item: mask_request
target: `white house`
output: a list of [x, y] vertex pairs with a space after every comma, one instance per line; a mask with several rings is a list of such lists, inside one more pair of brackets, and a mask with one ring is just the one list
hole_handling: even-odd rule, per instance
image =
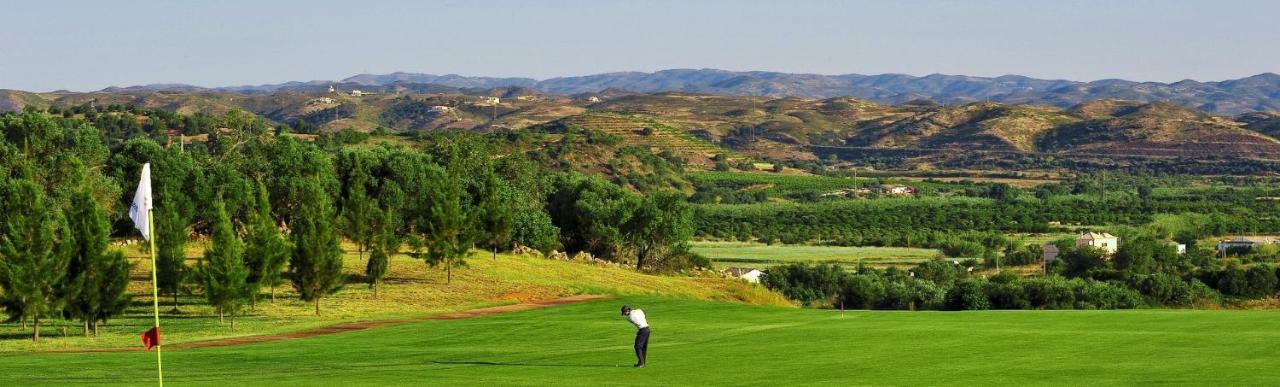
[[1108, 233], [1099, 233], [1089, 232], [1081, 235], [1076, 239], [1076, 247], [1088, 246], [1100, 249], [1104, 251], [1108, 255], [1114, 254], [1117, 250], [1118, 246], [1118, 238]]
[[1186, 244], [1178, 243], [1176, 243], [1175, 246], [1177, 254], [1185, 254], [1187, 248]]
[[595, 96], [591, 96], [587, 98], [587, 101], [591, 103], [596, 103], [601, 101], [601, 99], [599, 97]]
[[761, 275], [764, 273], [759, 270], [754, 268], [748, 268], [733, 267], [726, 269], [726, 273], [736, 278], [742, 279], [750, 283], [759, 283]]
[[916, 189], [910, 186], [894, 184], [889, 185], [883, 185], [879, 187], [880, 191], [884, 194], [889, 195], [912, 195], [916, 193]]
[[496, 105], [500, 103], [500, 97], [486, 96], [481, 98], [481, 103], [483, 104]]
[[453, 108], [448, 106], [439, 105], [435, 105], [430, 107], [430, 111], [434, 113], [445, 113], [453, 111]]

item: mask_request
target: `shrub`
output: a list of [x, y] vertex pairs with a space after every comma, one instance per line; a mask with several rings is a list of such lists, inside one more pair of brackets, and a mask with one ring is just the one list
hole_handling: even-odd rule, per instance
[[948, 310], [983, 310], [990, 309], [991, 305], [986, 293], [985, 289], [987, 281], [979, 279], [966, 279], [956, 283], [946, 294], [946, 300], [945, 305]]
[[1262, 265], [1256, 265], [1246, 270], [1245, 275], [1247, 286], [1243, 295], [1252, 298], [1260, 298], [1270, 296], [1276, 294], [1277, 278], [1274, 269], [1268, 266]]
[[761, 283], [767, 287], [783, 294], [788, 298], [800, 302], [805, 305], [815, 305], [819, 304], [828, 305], [830, 300], [842, 291], [841, 284], [845, 282], [844, 278], [847, 274], [839, 266], [832, 264], [809, 265], [801, 263], [771, 268], [761, 279]]
[[946, 293], [945, 289], [931, 281], [925, 280], [916, 280], [911, 282], [912, 298], [913, 306], [917, 309], [926, 310], [933, 310], [942, 309], [944, 305]]
[[1218, 292], [1203, 282], [1197, 279], [1192, 279], [1188, 282], [1192, 296], [1193, 302], [1198, 305], [1203, 303], [1218, 304], [1222, 302], [1222, 295]]
[[918, 279], [930, 281], [941, 286], [948, 287], [955, 281], [967, 272], [958, 265], [949, 261], [938, 259], [920, 263], [912, 270]]
[[986, 291], [987, 297], [989, 300], [991, 308], [996, 309], [1031, 309], [1031, 304], [1025, 294], [1021, 281], [997, 282], [992, 281], [987, 284]]
[[1244, 297], [1249, 291], [1249, 283], [1244, 270], [1235, 265], [1231, 265], [1219, 272], [1207, 274], [1215, 278], [1212, 282], [1216, 284], [1216, 289], [1224, 295], [1235, 297]]
[[913, 290], [906, 281], [886, 281], [883, 285], [883, 290], [882, 295], [876, 303], [876, 309], [906, 310], [914, 309], [914, 297]]
[[1152, 303], [1171, 306], [1183, 306], [1192, 305], [1195, 301], [1195, 295], [1190, 284], [1177, 277], [1164, 273], [1156, 273], [1151, 275], [1141, 276], [1135, 276], [1131, 281], [1132, 286], [1149, 299]]
[[1064, 274], [1068, 277], [1081, 277], [1086, 275], [1092, 270], [1106, 266], [1105, 257], [1100, 249], [1089, 247], [1082, 247], [1078, 248], [1074, 248], [1066, 252], [1060, 257], [1064, 264]]
[[949, 257], [978, 257], [983, 255], [985, 249], [980, 243], [963, 240], [951, 240], [944, 243], [942, 247], [943, 253]]
[[1072, 309], [1075, 304], [1075, 293], [1071, 282], [1061, 277], [1054, 277], [1030, 278], [1022, 281], [1023, 288], [1025, 296], [1031, 308], [1042, 309]]
[[872, 275], [861, 274], [850, 276], [845, 282], [840, 295], [840, 299], [843, 300], [845, 308], [868, 309], [876, 307], [879, 300], [884, 297], [886, 290], [885, 285], [877, 275]]
[[1141, 305], [1141, 295], [1135, 291], [1126, 287], [1114, 285], [1107, 282], [1085, 280], [1076, 290], [1076, 309], [1132, 309]]

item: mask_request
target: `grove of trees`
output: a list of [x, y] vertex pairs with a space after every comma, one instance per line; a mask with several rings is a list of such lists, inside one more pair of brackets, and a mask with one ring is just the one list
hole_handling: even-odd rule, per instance
[[[232, 324], [267, 293], [274, 302], [281, 286], [288, 284], [320, 314], [323, 301], [355, 279], [343, 271], [342, 238], [351, 241], [364, 269], [363, 278], [376, 294], [394, 256], [405, 254], [445, 271], [448, 283], [478, 247], [496, 254], [522, 245], [541, 251], [590, 252], [601, 258], [631, 263], [644, 270], [675, 270], [705, 261], [691, 259], [685, 244], [692, 232], [691, 209], [680, 194], [640, 193], [600, 178], [582, 175], [535, 149], [519, 148], [521, 138], [501, 133], [441, 132], [417, 137], [410, 145], [362, 143], [368, 136], [324, 134], [308, 142], [244, 112], [234, 111], [224, 116], [188, 115], [112, 104], [105, 107], [85, 106], [0, 114], [0, 242], [0, 305], [12, 320], [33, 325], [33, 340], [48, 319], [81, 321], [87, 334], [126, 311], [130, 297], [126, 290], [132, 266], [110, 240], [138, 238], [125, 214], [143, 163], [152, 163], [158, 288], [177, 313], [183, 295], [198, 295]], [[207, 141], [179, 144], [168, 137], [170, 130], [209, 137]], [[206, 244], [203, 256], [189, 256], [188, 249]]]

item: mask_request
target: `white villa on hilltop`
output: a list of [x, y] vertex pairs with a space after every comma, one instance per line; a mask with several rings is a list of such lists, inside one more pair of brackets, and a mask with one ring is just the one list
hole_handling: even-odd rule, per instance
[[1108, 255], [1114, 254], [1117, 250], [1118, 246], [1118, 238], [1108, 233], [1101, 233], [1089, 232], [1080, 235], [1076, 241], [1076, 247], [1088, 246], [1100, 249], [1104, 251]]

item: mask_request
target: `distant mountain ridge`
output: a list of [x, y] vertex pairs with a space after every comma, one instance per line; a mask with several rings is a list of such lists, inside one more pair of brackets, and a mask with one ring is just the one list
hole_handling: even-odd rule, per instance
[[[1022, 104], [1042, 104], [1065, 108], [1089, 101], [1107, 99], [1120, 99], [1144, 102], [1164, 101], [1217, 114], [1233, 115], [1257, 111], [1280, 111], [1280, 74], [1266, 73], [1238, 79], [1213, 82], [1186, 80], [1172, 83], [1144, 82], [1110, 79], [1087, 82], [1039, 79], [1016, 75], [993, 77], [933, 74], [924, 76], [897, 74], [864, 75], [858, 74], [831, 75], [752, 71], [741, 72], [712, 69], [673, 69], [654, 72], [618, 72], [540, 80], [514, 77], [481, 77], [397, 72], [389, 74], [360, 74], [338, 81], [343, 84], [384, 87], [395, 85], [429, 84], [458, 88], [488, 88], [511, 87], [530, 88], [553, 94], [570, 95], [601, 92], [610, 89], [647, 93], [671, 91], [739, 96], [798, 97], [818, 98], [853, 97], [892, 105], [923, 99], [951, 105], [983, 101]], [[311, 81], [269, 85], [222, 87], [213, 90], [249, 93], [269, 93], [294, 90], [313, 90], [335, 82]], [[196, 87], [185, 85], [153, 85], [132, 87], [153, 90], [191, 91]]]

